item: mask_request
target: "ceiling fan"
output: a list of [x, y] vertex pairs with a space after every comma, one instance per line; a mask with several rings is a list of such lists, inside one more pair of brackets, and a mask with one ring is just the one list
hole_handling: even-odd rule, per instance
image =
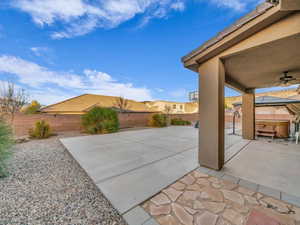
[[289, 86], [295, 84], [299, 84], [300, 82], [300, 78], [296, 78], [295, 76], [289, 74], [292, 72], [288, 71], [284, 71], [282, 75], [279, 79], [279, 85], [282, 86]]

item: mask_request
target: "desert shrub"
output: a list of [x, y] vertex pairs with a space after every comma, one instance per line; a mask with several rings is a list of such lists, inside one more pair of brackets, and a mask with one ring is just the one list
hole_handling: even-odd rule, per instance
[[31, 138], [43, 139], [47, 138], [51, 136], [51, 132], [50, 125], [43, 120], [39, 121], [37, 121], [34, 128], [29, 130], [29, 134]]
[[180, 118], [175, 118], [171, 120], [171, 125], [179, 125], [180, 126], [191, 125], [191, 122], [190, 121], [186, 121]]
[[117, 132], [119, 129], [119, 124], [118, 115], [116, 111], [112, 109], [106, 108], [96, 107], [92, 109], [88, 112], [88, 113], [82, 116], [82, 124], [86, 131], [87, 132], [91, 134], [97, 134], [110, 133]]
[[166, 127], [167, 125], [167, 116], [164, 114], [154, 114], [150, 120], [149, 125], [153, 127]]
[[9, 125], [4, 122], [5, 121], [0, 119], [0, 178], [7, 176], [8, 174], [6, 167], [6, 164], [7, 160], [12, 153], [11, 150], [11, 148], [13, 144], [13, 138], [12, 131]]
[[31, 102], [31, 104], [24, 107], [23, 107], [21, 111], [25, 113], [26, 114], [34, 114], [38, 113], [41, 108], [41, 107], [40, 103], [34, 100], [34, 101]]

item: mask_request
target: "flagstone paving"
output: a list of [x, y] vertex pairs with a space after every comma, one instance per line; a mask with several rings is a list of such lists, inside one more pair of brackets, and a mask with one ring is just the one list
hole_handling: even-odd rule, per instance
[[243, 187], [231, 181], [214, 177], [203, 173], [198, 170], [195, 170], [142, 204], [141, 207], [155, 220], [157, 224], [164, 225], [300, 225], [300, 208], [260, 193], [255, 190]]

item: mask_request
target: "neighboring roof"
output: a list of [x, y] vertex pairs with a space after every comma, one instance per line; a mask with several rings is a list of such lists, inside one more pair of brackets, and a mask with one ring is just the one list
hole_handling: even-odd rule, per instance
[[274, 7], [274, 5], [278, 3], [276, 0], [275, 3], [273, 3], [265, 2], [257, 6], [257, 8], [245, 16], [235, 22], [234, 24], [220, 32], [214, 37], [203, 44], [199, 47], [188, 54], [186, 56], [182, 57], [182, 62], [186, 62], [186, 61], [203, 52], [223, 39], [229, 35], [242, 27], [242, 26], [268, 11], [270, 9]]
[[[84, 94], [55, 104], [47, 106], [41, 110], [42, 112], [51, 113], [83, 113], [96, 106], [104, 107], [109, 108], [116, 108], [116, 104], [117, 100], [119, 97], [99, 95], [88, 94]], [[153, 112], [146, 105], [140, 102], [137, 102], [133, 100], [128, 100], [128, 104], [129, 104], [127, 111], [136, 112]]]
[[[270, 96], [262, 96], [255, 98], [255, 104], [258, 106], [283, 106], [289, 104], [293, 104], [300, 103], [300, 100], [288, 98], [281, 98]], [[242, 102], [237, 102], [232, 104], [235, 106], [243, 105], [242, 104]]]

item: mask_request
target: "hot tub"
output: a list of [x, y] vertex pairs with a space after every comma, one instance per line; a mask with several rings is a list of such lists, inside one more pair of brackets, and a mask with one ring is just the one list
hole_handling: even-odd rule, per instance
[[274, 127], [276, 132], [276, 136], [274, 137], [281, 138], [288, 138], [289, 136], [290, 125], [290, 121], [286, 120], [256, 120], [256, 127], [264, 125], [267, 128], [272, 128]]

